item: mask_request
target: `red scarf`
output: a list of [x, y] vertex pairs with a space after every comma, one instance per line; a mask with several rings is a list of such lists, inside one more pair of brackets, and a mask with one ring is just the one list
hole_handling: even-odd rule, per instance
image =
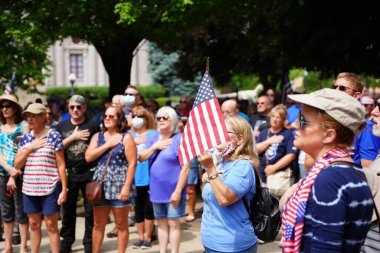
[[299, 181], [297, 190], [289, 200], [287, 201], [285, 209], [282, 215], [282, 242], [283, 252], [288, 253], [296, 253], [300, 251], [301, 247], [301, 242], [303, 231], [305, 213], [308, 200], [311, 190], [316, 178], [320, 172], [338, 158], [350, 157], [348, 150], [345, 148], [336, 147], [328, 152], [319, 159], [315, 163], [307, 175], [303, 179]]

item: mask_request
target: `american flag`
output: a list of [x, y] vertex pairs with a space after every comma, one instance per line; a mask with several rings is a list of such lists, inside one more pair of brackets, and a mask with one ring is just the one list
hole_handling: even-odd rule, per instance
[[16, 75], [14, 71], [11, 78], [11, 79], [5, 86], [4, 94], [13, 94], [15, 93], [14, 88], [15, 90], [16, 79]]
[[217, 99], [214, 92], [211, 78], [207, 70], [204, 75], [200, 86], [192, 109], [190, 113], [189, 118], [184, 130], [179, 148], [179, 158], [181, 166], [185, 165], [194, 157], [209, 149], [227, 141], [229, 141], [229, 137], [226, 128], [223, 116]]

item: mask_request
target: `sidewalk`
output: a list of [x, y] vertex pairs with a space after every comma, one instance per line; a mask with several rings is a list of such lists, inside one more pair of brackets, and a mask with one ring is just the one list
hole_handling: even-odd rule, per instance
[[[200, 218], [201, 214], [197, 214], [197, 218], [194, 222], [188, 223], [181, 219], [182, 236], [180, 250], [181, 253], [203, 253], [204, 251], [201, 241], [199, 232], [200, 230], [201, 219]], [[129, 227], [130, 233], [129, 245], [126, 252], [137, 253], [143, 252], [146, 253], [159, 253], [158, 241], [154, 241], [152, 249], [132, 249], [132, 243], [138, 239], [136, 228], [134, 227]], [[76, 240], [72, 248], [72, 252], [79, 253], [85, 252], [84, 251], [81, 241], [84, 231], [84, 219], [81, 215], [77, 218], [76, 233]], [[106, 238], [105, 236], [101, 252], [108, 253], [117, 253], [117, 238]], [[258, 253], [278, 253], [282, 250], [278, 247], [279, 241], [275, 241], [275, 242], [259, 245]], [[50, 251], [49, 239], [44, 224], [43, 226], [43, 237], [41, 245], [41, 253], [49, 253]], [[114, 225], [113, 223], [107, 225], [106, 229], [106, 233], [112, 230]], [[0, 242], [0, 250], [4, 249], [4, 242]], [[14, 246], [14, 252], [19, 252], [19, 246]], [[58, 227], [62, 227], [60, 223]]]

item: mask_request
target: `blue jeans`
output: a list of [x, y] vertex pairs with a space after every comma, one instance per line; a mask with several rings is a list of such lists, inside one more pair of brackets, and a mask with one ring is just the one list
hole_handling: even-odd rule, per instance
[[[256, 253], [257, 251], [257, 243], [255, 244], [251, 247], [242, 251], [236, 252], [234, 253]], [[206, 247], [205, 248], [205, 253], [227, 253], [225, 252], [217, 251], [210, 249]]]

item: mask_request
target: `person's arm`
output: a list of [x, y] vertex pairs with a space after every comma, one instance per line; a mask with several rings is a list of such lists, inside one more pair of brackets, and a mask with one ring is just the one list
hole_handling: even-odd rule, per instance
[[278, 161], [274, 164], [270, 165], [267, 165], [265, 168], [265, 172], [267, 176], [272, 174], [281, 169], [286, 167], [287, 166], [295, 159], [296, 155], [293, 153], [289, 154], [288, 154], [283, 157]]
[[206, 177], [213, 177], [213, 179], [207, 180], [210, 184], [215, 197], [217, 200], [219, 205], [222, 206], [227, 206], [232, 204], [239, 200], [239, 198], [233, 190], [231, 189], [220, 179], [219, 174], [214, 165], [211, 154], [207, 152], [205, 152], [200, 155], [199, 155], [198, 159], [199, 163], [203, 165], [205, 169], [208, 176]]
[[257, 152], [259, 154], [260, 154], [265, 151], [273, 144], [281, 142], [284, 138], [284, 136], [280, 135], [275, 135], [261, 142], [256, 144]]
[[175, 189], [170, 198], [170, 200], [174, 208], [177, 208], [181, 199], [181, 193], [186, 184], [188, 176], [190, 169], [190, 162], [186, 163], [181, 169], [178, 181]]
[[142, 150], [140, 154], [139, 155], [139, 161], [142, 162], [149, 159], [154, 153], [154, 152], [158, 150], [162, 150], [168, 147], [172, 144], [172, 138], [168, 138], [170, 139], [160, 140], [159, 140], [150, 146], [149, 148]]
[[133, 181], [137, 163], [137, 152], [136, 145], [134, 141], [132, 136], [130, 134], [126, 134], [123, 140], [123, 144], [125, 148], [125, 155], [127, 160], [128, 166], [125, 182], [120, 192], [120, 193], [119, 197], [120, 201], [125, 201], [129, 199], [130, 199], [130, 191]]
[[45, 145], [47, 142], [47, 137], [45, 136], [46, 137], [36, 139], [32, 142], [28, 146], [19, 148], [16, 154], [14, 162], [14, 166], [16, 170], [19, 170], [24, 166], [29, 155], [29, 154]]
[[362, 167], [366, 167], [366, 168], [370, 167], [370, 166], [373, 162], [373, 160], [363, 159], [361, 159], [361, 165]]
[[74, 130], [71, 135], [70, 135], [63, 140], [63, 145], [65, 149], [71, 144], [75, 141], [80, 140], [88, 140], [90, 133], [88, 129], [83, 130], [79, 130], [77, 125]]
[[64, 156], [64, 152], [63, 150], [59, 150], [55, 152], [55, 156], [58, 169], [60, 178], [61, 179], [62, 189], [61, 193], [60, 193], [57, 201], [58, 205], [60, 205], [67, 201], [67, 196], [68, 186], [66, 172], [66, 168]]
[[90, 162], [94, 161], [107, 151], [118, 145], [122, 140], [121, 141], [122, 136], [116, 136], [112, 138], [111, 138], [102, 145], [98, 147], [98, 143], [99, 133], [96, 133], [91, 139], [90, 143], [85, 153], [85, 158], [86, 162]]
[[8, 164], [3, 158], [4, 157], [0, 156], [0, 166], [6, 170], [11, 177], [19, 176], [17, 175], [21, 174], [21, 172], [17, 170], [13, 167]]

